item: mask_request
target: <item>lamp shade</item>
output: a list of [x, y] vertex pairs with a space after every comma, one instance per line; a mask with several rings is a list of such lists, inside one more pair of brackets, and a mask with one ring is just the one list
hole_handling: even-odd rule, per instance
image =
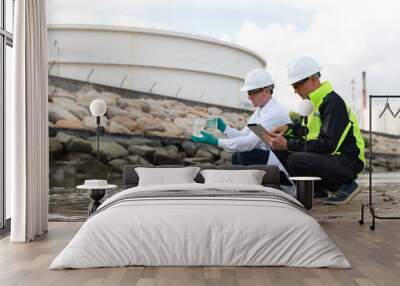
[[310, 100], [306, 99], [302, 100], [301, 100], [298, 105], [298, 113], [302, 116], [306, 116], [310, 115], [313, 111], [313, 106]]
[[101, 116], [105, 114], [107, 109], [106, 103], [101, 99], [94, 99], [90, 104], [90, 111], [93, 116]]

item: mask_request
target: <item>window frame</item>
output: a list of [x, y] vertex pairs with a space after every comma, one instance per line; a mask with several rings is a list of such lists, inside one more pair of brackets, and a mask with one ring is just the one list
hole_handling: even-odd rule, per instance
[[[2, 236], [5, 232], [9, 231], [10, 222], [6, 217], [6, 200], [5, 177], [5, 130], [6, 126], [5, 121], [5, 108], [6, 82], [6, 61], [7, 57], [6, 52], [8, 46], [12, 48], [13, 46], [13, 34], [6, 30], [6, 26], [7, 16], [14, 18], [15, 15], [7, 15], [6, 6], [6, 0], [0, 0], [1, 9], [0, 34], [0, 57], [1, 61], [0, 72], [0, 137], [0, 236]], [[13, 4], [12, 13], [14, 14], [15, 0], [12, 0], [12, 6]]]

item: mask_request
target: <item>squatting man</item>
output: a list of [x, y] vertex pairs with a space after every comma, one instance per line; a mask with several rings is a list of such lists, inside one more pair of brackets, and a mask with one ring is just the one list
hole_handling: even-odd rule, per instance
[[264, 134], [264, 138], [274, 151], [291, 176], [316, 176], [321, 178], [321, 184], [317, 184], [316, 193], [319, 197], [328, 197], [328, 191], [334, 193], [324, 203], [329, 204], [342, 204], [347, 203], [361, 191], [355, 180], [364, 167], [365, 163], [364, 148], [364, 141], [359, 128], [357, 118], [344, 101], [333, 89], [328, 81], [320, 82], [321, 66], [311, 57], [301, 57], [294, 60], [288, 67], [288, 78], [296, 93], [303, 99], [310, 99], [314, 110], [307, 118], [307, 124], [287, 124], [275, 127], [271, 134]]

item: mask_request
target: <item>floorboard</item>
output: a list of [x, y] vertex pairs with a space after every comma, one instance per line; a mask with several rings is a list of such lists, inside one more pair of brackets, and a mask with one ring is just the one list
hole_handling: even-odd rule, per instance
[[280, 267], [133, 267], [108, 268], [77, 270], [57, 270], [50, 271], [48, 267], [57, 254], [64, 248], [81, 226], [81, 222], [50, 222], [49, 227], [49, 233], [31, 243], [10, 243], [8, 238], [0, 239], [0, 285], [4, 286], [31, 285], [71, 286], [76, 285], [125, 285], [148, 286], [179, 286], [184, 285], [205, 286], [225, 285], [230, 286], [301, 285], [307, 286], [322, 285], [341, 285], [384, 286], [399, 285], [400, 261], [400, 223], [396, 221], [378, 221], [376, 231], [369, 231], [369, 223], [361, 226], [354, 222], [327, 222], [321, 224], [331, 238], [344, 253], [352, 264], [353, 269], [315, 269]]

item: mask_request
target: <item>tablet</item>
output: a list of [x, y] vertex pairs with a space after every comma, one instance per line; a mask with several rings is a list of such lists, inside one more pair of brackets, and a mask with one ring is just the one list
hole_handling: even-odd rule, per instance
[[247, 125], [249, 129], [253, 132], [264, 142], [268, 144], [268, 142], [264, 139], [263, 135], [266, 134], [272, 134], [261, 125], [256, 123], [252, 123]]

